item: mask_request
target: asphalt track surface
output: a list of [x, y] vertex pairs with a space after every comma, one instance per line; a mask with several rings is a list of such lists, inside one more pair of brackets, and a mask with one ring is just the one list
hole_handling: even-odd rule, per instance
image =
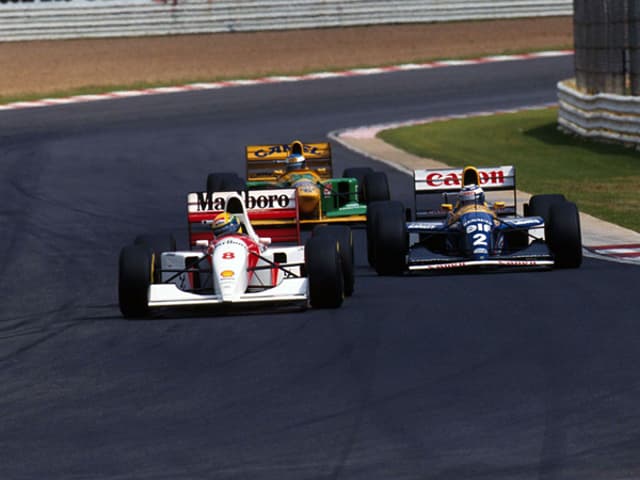
[[[321, 140], [334, 129], [422, 117], [553, 102], [556, 80], [572, 76], [572, 57], [547, 59], [160, 96], [0, 113], [0, 478], [5, 479], [483, 479], [627, 479], [640, 477], [640, 341], [638, 267], [586, 258], [581, 269], [550, 272], [380, 278], [366, 265], [363, 235], [356, 233], [357, 291], [339, 310], [211, 316], [185, 315], [129, 323], [120, 317], [115, 294], [119, 248], [143, 232], [173, 232], [185, 247], [185, 193], [203, 188], [207, 172], [232, 169], [242, 173], [244, 144], [294, 140]], [[410, 179], [382, 165], [374, 166], [389, 173], [393, 197], [410, 200]], [[336, 168], [370, 163], [336, 145], [334, 153]]]

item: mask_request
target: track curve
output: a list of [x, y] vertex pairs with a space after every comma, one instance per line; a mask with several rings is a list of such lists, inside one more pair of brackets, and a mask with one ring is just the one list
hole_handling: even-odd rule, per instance
[[[126, 323], [118, 314], [115, 286], [118, 249], [142, 231], [172, 231], [185, 246], [184, 195], [203, 186], [207, 172], [221, 169], [243, 171], [242, 147], [248, 143], [324, 138], [329, 131], [365, 124], [544, 103], [555, 99], [555, 81], [572, 75], [572, 58], [552, 58], [366, 77], [283, 84], [0, 113], [0, 292], [0, 478], [401, 478], [610, 479], [640, 477], [639, 376], [638, 267], [587, 259], [579, 271], [379, 279], [366, 265], [363, 237], [357, 234], [357, 282], [355, 295], [339, 310], [300, 313], [171, 318]], [[394, 197], [410, 202], [410, 179], [385, 166], [375, 166], [388, 172]], [[351, 152], [335, 146], [336, 169], [369, 163]]]

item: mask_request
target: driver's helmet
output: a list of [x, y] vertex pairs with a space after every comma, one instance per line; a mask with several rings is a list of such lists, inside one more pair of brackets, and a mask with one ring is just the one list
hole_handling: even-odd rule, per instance
[[306, 164], [305, 162], [305, 158], [302, 154], [298, 153], [294, 153], [287, 157], [286, 162], [286, 168], [287, 172], [291, 172], [289, 171], [304, 169]]
[[474, 184], [470, 184], [463, 187], [458, 195], [458, 206], [461, 207], [469, 205], [485, 205], [485, 195], [482, 188]]
[[219, 238], [223, 236], [242, 232], [240, 223], [237, 217], [228, 213], [224, 212], [217, 215], [214, 219], [212, 225], [212, 229], [215, 237]]

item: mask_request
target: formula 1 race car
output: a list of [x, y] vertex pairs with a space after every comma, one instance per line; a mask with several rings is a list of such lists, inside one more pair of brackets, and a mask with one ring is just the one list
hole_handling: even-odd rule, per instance
[[[516, 208], [515, 166], [483, 168], [467, 167], [463, 169], [435, 169], [415, 170], [414, 178], [415, 220], [407, 221], [411, 216], [400, 202], [378, 202], [371, 205], [367, 225], [369, 262], [381, 276], [417, 271], [514, 268], [519, 269], [577, 268], [582, 262], [582, 248], [579, 216], [577, 206], [559, 194], [533, 196], [524, 207], [525, 216], [517, 216]], [[486, 200], [485, 193], [497, 197], [492, 203]]]
[[311, 228], [315, 225], [336, 223], [349, 224], [365, 224], [366, 220], [367, 204], [376, 201], [390, 200], [387, 176], [384, 172], [376, 172], [368, 167], [345, 168], [342, 178], [332, 178], [333, 170], [330, 144], [326, 142], [304, 144], [298, 140], [289, 144], [255, 145], [246, 147], [247, 182], [232, 173], [211, 173], [207, 179], [207, 191], [250, 190], [260, 190], [284, 188], [295, 188], [298, 193], [300, 225], [304, 228]]
[[[353, 292], [353, 255], [350, 230], [334, 229], [316, 232], [304, 245], [271, 247], [271, 238], [258, 236], [251, 223], [251, 217], [241, 196], [236, 192], [211, 193], [189, 193], [188, 200], [189, 239], [191, 249], [177, 252], [172, 237], [153, 235], [141, 235], [130, 245], [121, 250], [119, 262], [119, 305], [124, 318], [140, 318], [149, 316], [152, 310], [161, 308], [207, 306], [225, 309], [243, 306], [283, 306], [333, 308], [341, 306], [344, 296]], [[291, 188], [287, 193], [288, 203], [254, 210], [254, 215], [265, 215], [267, 211], [276, 209], [276, 215], [295, 218], [297, 214], [296, 191]], [[291, 232], [274, 231], [282, 237], [299, 238], [294, 226]]]

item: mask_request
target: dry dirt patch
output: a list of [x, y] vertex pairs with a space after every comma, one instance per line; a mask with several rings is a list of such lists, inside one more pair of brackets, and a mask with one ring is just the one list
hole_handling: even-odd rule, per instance
[[570, 47], [573, 43], [572, 17], [552, 17], [548, 18], [385, 26], [245, 33], [235, 33], [116, 39], [10, 42], [0, 43], [0, 97], [13, 97], [26, 94], [45, 94], [57, 91], [94, 86], [119, 86], [139, 83], [160, 84], [177, 84], [188, 81], [251, 77], [276, 73], [280, 74], [399, 63], [421, 60]]

